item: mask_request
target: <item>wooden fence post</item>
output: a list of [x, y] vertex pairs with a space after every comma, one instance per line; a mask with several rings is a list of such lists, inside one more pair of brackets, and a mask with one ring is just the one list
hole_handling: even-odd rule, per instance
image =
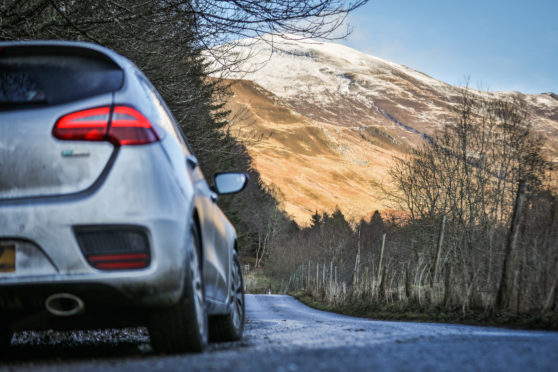
[[386, 275], [385, 270], [382, 274], [380, 283], [379, 292], [380, 297], [383, 297], [383, 301], [384, 299], [387, 303], [387, 299], [386, 282]]
[[322, 287], [325, 291], [326, 285], [326, 263], [325, 261], [323, 265], [322, 280]]
[[516, 248], [519, 232], [519, 226], [521, 222], [522, 212], [526, 189], [525, 181], [521, 180], [519, 182], [517, 194], [512, 216], [511, 224], [506, 244], [503, 266], [502, 273], [496, 299], [496, 309], [501, 310], [509, 308], [511, 293], [513, 289], [512, 285], [513, 277], [513, 263], [512, 259]]
[[378, 283], [381, 279], [382, 277], [382, 264], [384, 252], [385, 244], [386, 233], [385, 232], [382, 236], [381, 243], [380, 256], [379, 256], [377, 272], [377, 279]]
[[333, 292], [333, 260], [330, 261], [330, 265], [329, 276], [330, 276], [329, 281], [329, 286], [330, 296]]
[[307, 288], [310, 289], [311, 287], [311, 263], [309, 260], [308, 265], [308, 270], [307, 277], [308, 275], [307, 282]]
[[543, 312], [548, 312], [553, 309], [551, 308], [553, 307], [555, 302], [556, 292], [558, 285], [558, 274], [555, 273], [555, 278], [546, 298], [543, 308]]
[[369, 268], [367, 265], [365, 268], [365, 277], [363, 285], [363, 293], [367, 292], [368, 290], [370, 278]]
[[452, 267], [451, 265], [447, 265], [445, 280], [445, 285], [443, 303], [445, 308], [448, 308], [450, 304], [451, 298], [451, 285], [452, 287], [451, 281], [452, 271]]
[[408, 301], [410, 301], [412, 296], [412, 288], [411, 269], [411, 265], [409, 264], [406, 269], [405, 276], [405, 294], [407, 298]]
[[320, 265], [317, 261], [316, 264], [316, 295], [320, 289]]
[[446, 221], [446, 215], [444, 214], [442, 218], [442, 220], [439, 234], [437, 246], [437, 250], [434, 265], [434, 270], [431, 279], [431, 286], [432, 288], [434, 284], [437, 279], [439, 271], [439, 262], [440, 262], [442, 246], [444, 237], [444, 233]]

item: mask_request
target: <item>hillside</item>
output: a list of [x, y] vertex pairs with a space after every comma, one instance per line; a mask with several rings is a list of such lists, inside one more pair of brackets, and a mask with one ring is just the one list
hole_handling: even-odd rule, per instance
[[[253, 165], [260, 173], [265, 184], [274, 191], [286, 212], [300, 225], [306, 225], [314, 212], [331, 211], [338, 206], [350, 220], [370, 216], [376, 209], [387, 211], [393, 209], [385, 193], [391, 189], [388, 172], [394, 158], [402, 155], [452, 119], [452, 110], [460, 96], [460, 88], [441, 82], [408, 67], [368, 55], [338, 44], [319, 42], [298, 42], [267, 43], [262, 41], [234, 47], [238, 56], [253, 54], [243, 68], [254, 72], [228, 75], [233, 79], [238, 79], [231, 87], [233, 94], [228, 104], [233, 113], [231, 133], [245, 143], [253, 160]], [[472, 91], [479, 97], [488, 98], [517, 97], [530, 114], [534, 128], [546, 138], [545, 156], [550, 160], [558, 164], [558, 96], [552, 93], [528, 95], [517, 92], [488, 92]]]

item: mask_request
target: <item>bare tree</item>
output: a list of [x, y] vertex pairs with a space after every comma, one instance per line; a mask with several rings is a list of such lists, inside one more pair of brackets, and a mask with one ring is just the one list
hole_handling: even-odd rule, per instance
[[[519, 99], [494, 100], [465, 88], [456, 107], [454, 120], [433, 136], [433, 141], [425, 143], [406, 158], [399, 160], [392, 172], [393, 178], [400, 191], [400, 199], [410, 212], [413, 223], [422, 226], [434, 237], [440, 234], [434, 221], [439, 221], [447, 215], [448, 231], [444, 258], [440, 257], [440, 248], [434, 249], [435, 244], [415, 245], [432, 262], [433, 273], [438, 274], [443, 264], [452, 266], [452, 274], [462, 286], [464, 309], [475, 302], [480, 290], [496, 294], [499, 278], [495, 274], [504, 264], [506, 280], [504, 290], [508, 304], [513, 280], [521, 280], [518, 255], [519, 249], [517, 223], [513, 224], [511, 216], [520, 179], [525, 181], [529, 193], [539, 190], [545, 179], [545, 173], [548, 168], [542, 157], [542, 139], [534, 134], [530, 126], [529, 117]], [[504, 235], [511, 223], [513, 227], [513, 242], [504, 253], [504, 239], [495, 238]], [[506, 263], [501, 263], [501, 257], [506, 257]]]
[[[338, 0], [280, 0], [268, 1], [246, 0], [227, 1], [209, 0], [180, 1], [195, 17], [200, 34], [204, 36], [204, 41], [211, 46], [227, 41], [241, 37], [252, 37], [270, 33], [275, 34], [289, 33], [301, 38], [330, 38], [331, 34], [342, 26], [348, 13], [365, 4], [368, 0], [354, 0], [350, 1]], [[346, 28], [346, 34], [350, 29]]]
[[[265, 35], [272, 35], [265, 40], [274, 41], [273, 35], [288, 39], [325, 38], [338, 38], [346, 36], [351, 30], [344, 20], [350, 12], [365, 4], [369, 0], [279, 0], [269, 1], [247, 0], [169, 0], [151, 1], [113, 0], [109, 1], [35, 0], [24, 1], [14, 0], [5, 0], [0, 5], [0, 39], [38, 38], [49, 35], [59, 38], [61, 30], [71, 28], [80, 39], [102, 43], [106, 42], [107, 25], [116, 24], [123, 30], [130, 25], [139, 25], [147, 22], [157, 27], [166, 29], [166, 39], [179, 44], [185, 27], [194, 38], [194, 44], [213, 54], [222, 67], [229, 68], [235, 59], [231, 57], [231, 52], [238, 38], [259, 38]], [[162, 41], [147, 34], [140, 27], [136, 27], [137, 35], [130, 41], [133, 45], [134, 40], [160, 42]], [[212, 47], [232, 42], [232, 43], [216, 50]], [[338, 31], [336, 36], [332, 36], [334, 31]]]

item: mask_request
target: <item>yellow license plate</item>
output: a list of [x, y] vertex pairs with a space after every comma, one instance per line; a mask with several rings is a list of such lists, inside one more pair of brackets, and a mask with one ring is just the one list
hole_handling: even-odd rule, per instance
[[14, 245], [0, 245], [0, 273], [4, 273], [15, 272], [15, 254], [16, 250]]

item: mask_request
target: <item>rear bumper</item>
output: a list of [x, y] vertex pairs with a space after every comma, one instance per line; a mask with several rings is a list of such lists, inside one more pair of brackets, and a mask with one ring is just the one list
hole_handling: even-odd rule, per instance
[[[41, 264], [42, 270], [24, 270], [13, 273], [0, 273], [0, 311], [15, 314], [44, 308], [44, 300], [50, 294], [63, 291], [83, 297], [86, 306], [102, 307], [117, 304], [121, 307], [148, 307], [172, 305], [178, 301], [182, 293], [186, 255], [186, 247], [190, 244], [188, 231], [193, 203], [193, 191], [180, 184], [171, 176], [173, 172], [160, 143], [152, 145], [122, 148], [104, 183], [92, 193], [79, 198], [36, 199], [26, 202], [0, 204], [0, 242], [25, 242], [36, 250], [37, 256], [46, 257]], [[146, 232], [151, 254], [150, 265], [143, 269], [112, 271], [98, 270], [88, 263], [79, 246], [75, 233], [76, 226], [116, 226], [120, 225], [137, 226]]]
[[[123, 296], [120, 291], [109, 285], [74, 282], [61, 283], [13, 285], [8, 287], [3, 287], [0, 291], [0, 312], [3, 326], [15, 331], [29, 329], [67, 329], [86, 328], [90, 329], [103, 328], [108, 326], [117, 327], [135, 326], [145, 324], [149, 315], [149, 307], [139, 312], [136, 304], [129, 298]], [[45, 305], [45, 301], [49, 296], [59, 293], [69, 293], [82, 300], [84, 305], [83, 309], [76, 314], [68, 317], [54, 315], [48, 311]]]

